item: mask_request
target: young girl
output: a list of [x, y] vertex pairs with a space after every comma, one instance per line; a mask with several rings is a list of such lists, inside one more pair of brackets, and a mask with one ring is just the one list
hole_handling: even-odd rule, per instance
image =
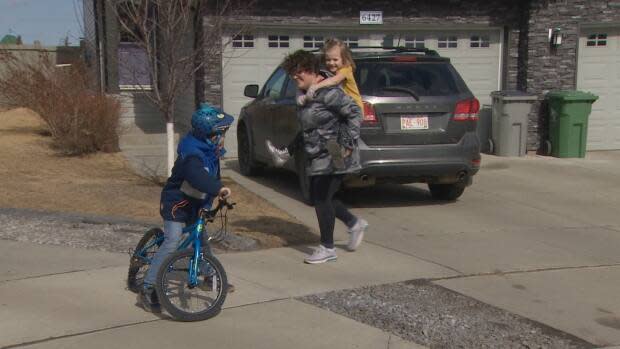
[[344, 42], [336, 38], [326, 40], [323, 50], [324, 61], [328, 71], [334, 75], [326, 79], [319, 83], [309, 87], [305, 95], [305, 101], [312, 98], [317, 90], [324, 87], [340, 85], [346, 94], [352, 97], [361, 110], [363, 109], [362, 99], [353, 74], [356, 67], [349, 49]]

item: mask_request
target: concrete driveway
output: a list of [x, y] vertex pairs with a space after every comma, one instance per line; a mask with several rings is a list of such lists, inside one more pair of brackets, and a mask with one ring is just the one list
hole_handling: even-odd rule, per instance
[[[433, 202], [424, 185], [387, 185], [357, 190], [346, 195], [346, 200], [355, 213], [365, 217], [371, 225], [366, 238], [367, 244], [389, 249], [451, 270], [457, 277], [437, 278], [435, 282], [445, 287], [569, 333], [601, 346], [620, 345], [620, 254], [620, 152], [588, 153], [587, 159], [562, 159], [534, 156], [515, 158], [484, 157], [482, 169], [459, 201], [452, 203]], [[298, 201], [295, 176], [278, 171], [269, 171], [267, 176], [250, 179], [237, 174], [234, 162], [229, 162], [229, 175], [311, 226], [317, 228], [314, 210]], [[343, 226], [338, 225], [336, 239], [346, 239]]]

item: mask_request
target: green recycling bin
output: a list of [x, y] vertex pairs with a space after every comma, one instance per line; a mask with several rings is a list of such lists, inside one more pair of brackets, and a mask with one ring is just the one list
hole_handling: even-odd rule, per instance
[[585, 155], [587, 139], [588, 119], [592, 109], [592, 105], [599, 97], [591, 93], [579, 91], [554, 91], [547, 94], [550, 113], [549, 128], [550, 126], [549, 135], [551, 146], [551, 155], [560, 158], [578, 157], [583, 158]]

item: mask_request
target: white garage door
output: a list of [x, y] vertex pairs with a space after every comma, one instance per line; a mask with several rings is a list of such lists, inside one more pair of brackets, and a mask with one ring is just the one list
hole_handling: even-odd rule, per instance
[[[224, 42], [232, 41], [226, 47], [223, 57], [223, 90], [224, 110], [238, 117], [241, 106], [251, 100], [243, 96], [243, 89], [248, 84], [263, 84], [286, 54], [301, 48], [310, 49], [318, 48], [325, 38], [335, 36], [342, 38], [351, 46], [379, 46], [385, 43], [410, 47], [424, 47], [438, 51], [441, 56], [449, 57], [469, 87], [482, 104], [490, 104], [489, 94], [499, 88], [501, 47], [499, 30], [457, 31], [439, 31], [422, 30], [385, 33], [364, 33], [352, 34], [316, 31], [312, 33], [281, 29], [270, 31], [261, 31], [243, 35], [238, 35], [234, 38], [223, 37]], [[231, 134], [226, 140], [230, 156], [236, 156], [236, 125], [234, 125]]]
[[579, 50], [577, 84], [577, 89], [591, 92], [599, 96], [599, 99], [595, 102], [589, 120], [587, 150], [605, 150], [620, 149], [620, 97], [620, 47], [620, 28], [608, 28], [606, 29], [590, 29], [582, 32], [579, 42]]

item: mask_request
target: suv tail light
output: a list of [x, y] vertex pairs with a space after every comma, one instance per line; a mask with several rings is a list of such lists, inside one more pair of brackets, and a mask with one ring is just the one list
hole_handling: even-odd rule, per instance
[[456, 105], [454, 113], [453, 120], [458, 121], [474, 121], [478, 120], [478, 114], [480, 107], [479, 101], [475, 98], [459, 101]]
[[363, 121], [362, 119], [363, 124], [373, 126], [377, 124], [378, 122], [374, 107], [371, 103], [364, 101], [363, 104]]

